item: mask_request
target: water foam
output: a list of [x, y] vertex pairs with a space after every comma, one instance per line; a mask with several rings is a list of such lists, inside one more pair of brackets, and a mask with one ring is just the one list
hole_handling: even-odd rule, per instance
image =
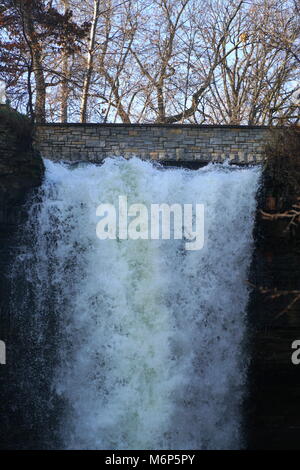
[[[136, 158], [127, 161], [121, 158], [107, 159], [101, 166], [87, 164], [74, 167], [46, 161], [46, 177], [41, 193], [41, 200], [32, 210], [30, 224], [34, 233], [34, 270], [31, 263], [30, 274], [36, 286], [35, 306], [38, 326], [42, 330], [45, 303], [50, 302], [58, 318], [58, 347], [52, 393], [64, 401], [64, 410], [61, 417], [61, 435], [64, 448], [87, 449], [220, 449], [239, 448], [243, 446], [241, 404], [244, 397], [247, 359], [243, 342], [246, 329], [247, 278], [253, 242], [252, 237], [256, 195], [260, 172], [258, 168], [234, 169], [226, 165], [210, 165], [196, 171], [180, 169], [161, 169]], [[148, 206], [152, 203], [200, 203], [205, 205], [205, 241], [203, 250], [189, 252], [183, 249], [184, 240], [99, 240], [96, 236], [96, 207], [101, 203], [118, 204], [119, 194], [128, 196], [128, 204], [139, 202]]]

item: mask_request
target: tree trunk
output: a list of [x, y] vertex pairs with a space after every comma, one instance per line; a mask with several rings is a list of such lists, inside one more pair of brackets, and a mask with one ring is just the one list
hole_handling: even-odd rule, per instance
[[[60, 108], [60, 122], [64, 123], [68, 122], [68, 110], [69, 88], [68, 82], [69, 78], [69, 57], [66, 48], [62, 52], [62, 79], [61, 86], [60, 101], [61, 99]], [[63, 0], [63, 4], [64, 6], [65, 12], [69, 9], [69, 0]]]
[[163, 89], [163, 82], [162, 82], [157, 85], [157, 99], [158, 113], [158, 117], [156, 121], [156, 122], [161, 123], [165, 123], [165, 107]]
[[28, 45], [29, 46], [32, 58], [32, 70], [34, 74], [36, 87], [35, 93], [36, 97], [35, 102], [35, 121], [38, 123], [45, 123], [46, 86], [42, 64], [41, 53], [41, 48], [39, 43], [36, 37], [31, 11], [32, 7], [29, 2], [25, 1], [20, 1], [20, 9], [22, 14], [24, 27], [24, 32], [26, 36]]
[[64, 50], [63, 54], [62, 65], [62, 72], [61, 93], [60, 100], [61, 98], [60, 109], [60, 119], [61, 123], [67, 123], [68, 121], [68, 107], [69, 91], [68, 80], [69, 74], [68, 61], [68, 57]]
[[93, 17], [91, 26], [89, 42], [87, 60], [87, 65], [85, 77], [83, 86], [81, 102], [80, 111], [80, 123], [86, 123], [88, 98], [93, 68], [93, 61], [95, 41], [96, 31], [99, 13], [100, 0], [94, 0], [94, 6]]

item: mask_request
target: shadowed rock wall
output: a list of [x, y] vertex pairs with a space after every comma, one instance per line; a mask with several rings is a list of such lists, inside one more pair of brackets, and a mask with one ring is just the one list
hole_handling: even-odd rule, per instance
[[[300, 300], [293, 302], [297, 297], [287, 292], [300, 291], [300, 222], [287, 230], [290, 219], [282, 218], [265, 219], [261, 217], [260, 209], [273, 215], [289, 211], [300, 196], [300, 131], [294, 133], [286, 130], [268, 153], [269, 159], [264, 175], [262, 188], [258, 198], [258, 208], [255, 235], [255, 249], [252, 266], [251, 282], [257, 287], [252, 293], [249, 306], [249, 321], [251, 328], [249, 343], [252, 353], [250, 372], [250, 393], [248, 407], [249, 418], [248, 427], [249, 447], [253, 449], [300, 449], [300, 365], [292, 364], [292, 355], [295, 350], [291, 348], [293, 341], [300, 340]], [[282, 290], [286, 295], [277, 295]]]
[[[31, 125], [27, 119], [5, 106], [0, 106], [0, 339], [6, 343], [6, 365], [0, 365], [0, 449], [11, 449], [22, 448], [21, 442], [26, 443], [27, 437], [30, 433], [22, 428], [24, 409], [16, 403], [21, 401], [17, 398], [21, 393], [23, 385], [18, 379], [17, 370], [16, 350], [24, 353], [24, 345], [20, 340], [20, 336], [15, 319], [19, 313], [11, 310], [12, 293], [9, 279], [11, 264], [20, 248], [20, 242], [18, 236], [21, 226], [25, 223], [27, 215], [26, 202], [33, 190], [41, 184], [44, 170], [43, 162], [37, 151], [32, 148]], [[20, 286], [16, 286], [17, 291], [21, 291]], [[31, 333], [25, 330], [25, 334]]]

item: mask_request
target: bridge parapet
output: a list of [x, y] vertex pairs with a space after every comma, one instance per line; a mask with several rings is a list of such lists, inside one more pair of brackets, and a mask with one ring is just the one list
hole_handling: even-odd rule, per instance
[[43, 157], [53, 160], [99, 162], [108, 157], [121, 155], [126, 158], [137, 156], [146, 159], [168, 162], [197, 162], [201, 163], [216, 162], [221, 162], [227, 159], [234, 163], [242, 164], [262, 162], [264, 152], [264, 147], [270, 136], [270, 128], [254, 126], [215, 126], [193, 125], [129, 124], [45, 124], [36, 126], [35, 137], [35, 146], [41, 153]]

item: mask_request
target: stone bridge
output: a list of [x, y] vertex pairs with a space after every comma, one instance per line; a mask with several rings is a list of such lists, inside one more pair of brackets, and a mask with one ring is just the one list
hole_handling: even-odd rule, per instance
[[212, 161], [221, 162], [228, 159], [233, 163], [241, 164], [258, 163], [262, 161], [266, 142], [272, 137], [272, 131], [269, 127], [255, 126], [228, 126], [177, 124], [173, 125], [151, 124], [45, 124], [36, 126], [35, 137], [35, 147], [40, 151], [42, 156], [51, 160], [101, 162], [105, 157], [120, 156], [127, 158], [134, 156], [172, 164], [191, 163], [205, 164]]

